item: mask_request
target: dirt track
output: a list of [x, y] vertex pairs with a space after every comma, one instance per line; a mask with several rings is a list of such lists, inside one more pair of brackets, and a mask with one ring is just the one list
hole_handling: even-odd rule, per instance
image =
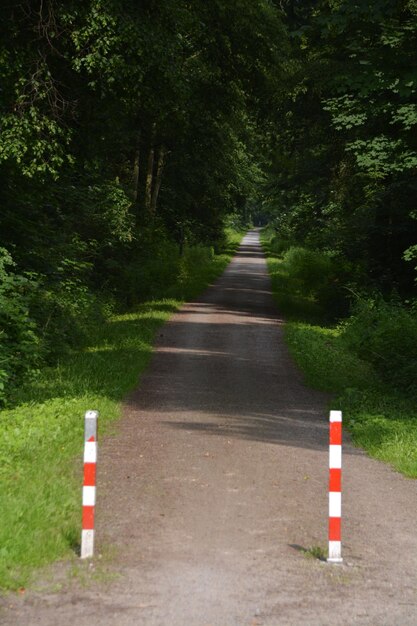
[[327, 529], [328, 398], [305, 387], [284, 346], [281, 321], [272, 300], [266, 268], [256, 232], [250, 232], [224, 275], [197, 301], [184, 307], [161, 331], [154, 358], [139, 390], [129, 399], [117, 435], [100, 444], [98, 544], [115, 544], [119, 551], [112, 567], [121, 574], [115, 581], [87, 588], [77, 585], [58, 593], [29, 593], [25, 599], [9, 600], [0, 615], [0, 622], [8, 625], [87, 626], [93, 622], [101, 626], [253, 626], [365, 624], [375, 626], [417, 625], [417, 483], [404, 478], [350, 446], [344, 446], [344, 566], [335, 566], [306, 558], [300, 549], [326, 545]]

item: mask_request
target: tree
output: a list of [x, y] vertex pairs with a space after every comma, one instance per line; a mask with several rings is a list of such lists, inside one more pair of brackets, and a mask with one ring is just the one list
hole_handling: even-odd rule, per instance
[[269, 191], [278, 207], [278, 215], [287, 236], [312, 246], [335, 250], [355, 263], [384, 290], [400, 289], [405, 293], [412, 288], [412, 275], [402, 257], [416, 239], [417, 231], [413, 214], [416, 197], [415, 173], [417, 162], [417, 149], [415, 136], [417, 75], [414, 66], [416, 39], [416, 8], [414, 3], [379, 0], [369, 3], [324, 0], [308, 9], [294, 2], [289, 17], [293, 47], [292, 61], [278, 115], [284, 123], [279, 132], [272, 155]]

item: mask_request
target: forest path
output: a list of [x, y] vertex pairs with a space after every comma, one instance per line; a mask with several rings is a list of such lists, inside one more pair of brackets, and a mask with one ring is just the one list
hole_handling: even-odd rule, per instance
[[101, 441], [99, 459], [97, 552], [109, 543], [118, 547], [112, 567], [120, 573], [118, 579], [84, 588], [77, 581], [71, 588], [55, 593], [30, 593], [9, 611], [0, 614], [0, 622], [13, 625], [90, 626], [92, 621], [101, 626], [227, 626], [336, 625], [359, 624], [395, 626], [417, 624], [417, 483], [406, 479], [346, 443], [344, 449], [343, 566], [330, 565], [305, 557], [300, 549], [327, 545], [328, 397], [306, 388], [285, 347], [281, 320], [274, 305], [267, 270], [257, 231], [250, 231], [223, 276], [195, 302], [186, 305], [162, 328], [152, 362], [138, 389], [129, 399], [116, 434]]

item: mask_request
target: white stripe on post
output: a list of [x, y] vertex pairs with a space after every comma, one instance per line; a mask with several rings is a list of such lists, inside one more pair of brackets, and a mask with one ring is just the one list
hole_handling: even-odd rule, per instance
[[341, 469], [342, 465], [342, 454], [341, 445], [334, 445], [330, 444], [329, 449], [329, 468], [336, 469]]
[[93, 556], [94, 550], [94, 524], [96, 497], [96, 473], [97, 451], [97, 424], [99, 415], [98, 411], [87, 411], [85, 415], [84, 450], [84, 476], [82, 498], [82, 524], [81, 547], [81, 558], [88, 558]]
[[96, 501], [95, 503], [96, 488], [91, 486], [83, 486], [83, 496], [82, 500], [83, 506], [95, 506]]
[[339, 541], [329, 541], [329, 555], [327, 561], [329, 563], [342, 563], [344, 559], [340, 556], [341, 552], [341, 542]]
[[330, 411], [330, 418], [329, 457], [329, 552], [327, 561], [330, 563], [342, 563], [343, 561], [341, 554], [341, 529], [342, 507], [342, 490], [341, 486], [342, 470], [342, 411]]
[[332, 518], [341, 518], [341, 493], [333, 492], [329, 492], [329, 516]]
[[85, 441], [84, 450], [84, 463], [96, 463], [97, 459], [97, 443], [96, 441], [92, 441], [88, 440], [90, 441]]

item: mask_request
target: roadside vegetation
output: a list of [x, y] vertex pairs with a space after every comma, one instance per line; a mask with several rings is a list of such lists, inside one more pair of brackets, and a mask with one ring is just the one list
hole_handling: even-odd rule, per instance
[[[335, 274], [329, 270], [329, 256], [299, 246], [282, 252], [282, 244], [273, 229], [269, 228], [263, 232], [263, 241], [278, 307], [287, 320], [285, 331], [290, 351], [304, 374], [307, 384], [332, 394], [332, 407], [343, 410], [344, 422], [357, 445], [362, 447], [372, 456], [388, 463], [408, 477], [417, 478], [417, 316], [414, 308], [395, 301], [384, 300], [380, 295], [359, 295], [334, 284]], [[342, 298], [344, 316], [339, 316]], [[337, 273], [337, 264], [332, 268]]]
[[201, 246], [186, 248], [181, 258], [177, 255], [162, 261], [155, 260], [147, 267], [153, 276], [163, 276], [167, 261], [174, 276], [168, 285], [162, 284], [153, 298], [122, 314], [112, 314], [86, 329], [82, 345], [60, 358], [55, 365], [42, 368], [33, 380], [15, 389], [8, 408], [2, 411], [0, 425], [0, 557], [0, 586], [4, 589], [19, 589], [28, 584], [33, 569], [59, 558], [74, 556], [78, 552], [80, 538], [83, 428], [85, 411], [91, 408], [100, 410], [100, 435], [105, 434], [109, 424], [120, 415], [121, 400], [135, 387], [151, 356], [155, 332], [180, 305], [182, 300], [195, 297], [224, 269], [243, 234], [229, 228], [223, 249], [217, 253]]
[[415, 1], [374, 0], [364, 3], [318, 1], [292, 4], [285, 17], [290, 34], [290, 66], [285, 76], [285, 87], [276, 110], [272, 149], [266, 170], [262, 211], [269, 230], [265, 233], [270, 259], [270, 269], [279, 306], [289, 321], [286, 331], [289, 347], [303, 370], [309, 383], [333, 393], [334, 405], [344, 410], [345, 420], [356, 443], [410, 477], [417, 477], [417, 324], [416, 269], [417, 252], [416, 175], [417, 77], [413, 60], [417, 43], [417, 5]]

